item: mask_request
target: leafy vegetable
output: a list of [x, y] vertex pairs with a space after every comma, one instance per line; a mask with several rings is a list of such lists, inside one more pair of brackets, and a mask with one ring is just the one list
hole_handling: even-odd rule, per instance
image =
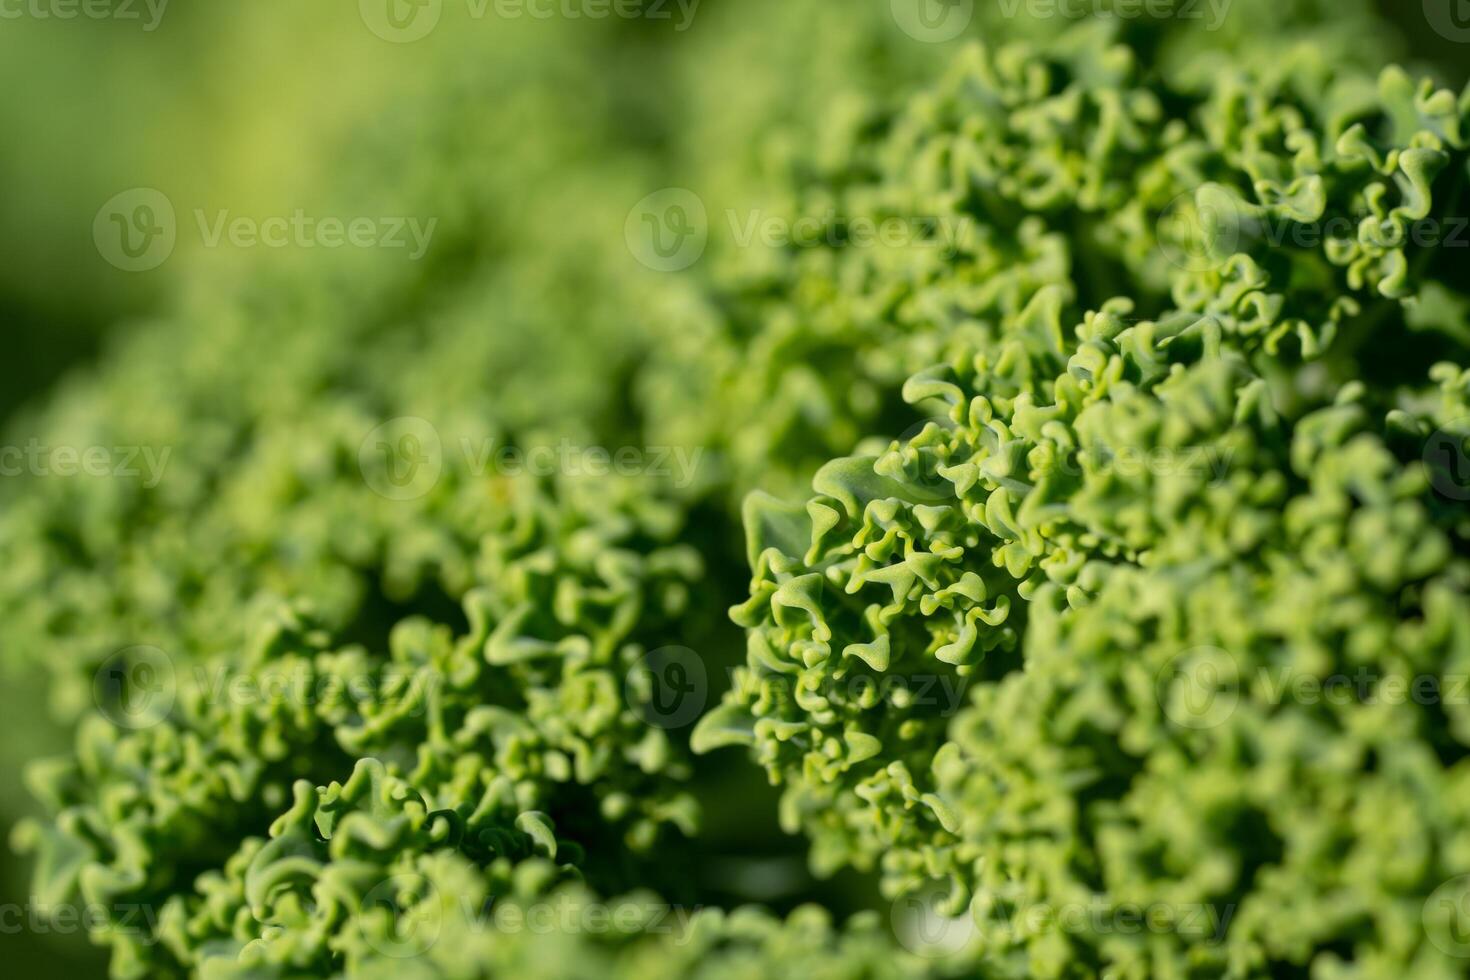
[[[981, 5], [968, 44], [924, 44], [902, 34], [890, 11], [762, 2], [762, 27], [698, 37], [656, 70], [687, 82], [688, 104], [659, 110], [599, 75], [603, 35], [484, 62], [473, 45], [340, 150], [340, 208], [444, 216], [422, 266], [367, 252], [202, 271], [170, 315], [140, 327], [22, 424], [62, 444], [135, 447], [157, 479], [23, 480], [0, 512], [7, 667], [47, 676], [54, 716], [76, 730], [70, 756], [33, 764], [28, 781], [49, 815], [17, 830], [42, 905], [85, 904], [117, 977], [901, 976], [1450, 978], [1460, 972], [1455, 884], [1470, 862], [1470, 715], [1451, 691], [1470, 668], [1470, 552], [1461, 478], [1470, 409], [1470, 304], [1454, 236], [1470, 176], [1470, 99], [1389, 64], [1394, 43], [1365, 3], [1237, 0], [1213, 30], [1192, 23], [1182, 2], [1148, 15], [1040, 16], [1027, 5]], [[724, 748], [740, 747], [778, 788], [781, 829], [801, 837], [817, 876], [875, 874], [884, 902], [844, 921], [750, 854], [733, 873], [705, 818], [743, 790]], [[683, 276], [642, 269], [618, 237], [672, 162], [707, 215], [708, 253]], [[764, 65], [745, 91], [711, 85], [712, 63]], [[516, 88], [527, 71], [561, 83]]]

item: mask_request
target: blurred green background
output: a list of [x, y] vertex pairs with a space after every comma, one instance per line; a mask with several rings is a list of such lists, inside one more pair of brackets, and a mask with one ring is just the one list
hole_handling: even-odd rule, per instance
[[[623, 227], [611, 221], [584, 228], [533, 222], [562, 192], [554, 167], [569, 150], [585, 154], [584, 171], [595, 174], [600, 153], [637, 163], [652, 189], [677, 183], [691, 168], [706, 176], [700, 193], [738, 195], [744, 179], [755, 180], [761, 147], [783, 134], [813, 128], [830, 100], [845, 89], [886, 91], [943, 63], [939, 46], [918, 44], [895, 28], [887, 0], [706, 0], [665, 5], [670, 18], [496, 17], [496, 1], [444, 0], [437, 28], [411, 44], [385, 39], [384, 0], [305, 4], [292, 0], [208, 4], [135, 0], [70, 5], [67, 0], [3, 0], [0, 4], [0, 187], [0, 321], [8, 341], [0, 417], [12, 440], [25, 437], [25, 408], [105, 354], [112, 338], [169, 309], [177, 297], [260, 262], [305, 262], [301, 251], [208, 247], [192, 216], [198, 210], [259, 218], [296, 212], [340, 216], [344, 180], [363, 181], [374, 161], [358, 161], [347, 179], [341, 166], [355, 154], [382, 154], [380, 181], [387, 200], [396, 179], [434, 182], [436, 173], [408, 173], [423, 113], [433, 113], [438, 93], [460, 93], [496, 106], [516, 104], [500, 132], [467, 134], [460, 183], [482, 181], [501, 223], [472, 245], [479, 250], [557, 249], [572, 237], [595, 248], [622, 249]], [[92, 237], [98, 210], [116, 194], [139, 186], [161, 191], [178, 209], [178, 243], [166, 262], [146, 272], [126, 272], [105, 260]], [[47, 724], [38, 679], [10, 675], [0, 691], [0, 712], [8, 721], [0, 750], [0, 833], [31, 809], [19, 777], [24, 760], [57, 750], [63, 736]], [[14, 914], [0, 920], [0, 947], [7, 976], [27, 977], [61, 966], [69, 976], [103, 975], [103, 962], [77, 937], [47, 937], [15, 926]], [[1463, 84], [1468, 51], [1433, 32], [1418, 0], [1380, 0], [1404, 33], [1406, 58]], [[26, 870], [0, 849], [0, 906], [25, 907]], [[372, 200], [368, 181], [355, 200]]]

